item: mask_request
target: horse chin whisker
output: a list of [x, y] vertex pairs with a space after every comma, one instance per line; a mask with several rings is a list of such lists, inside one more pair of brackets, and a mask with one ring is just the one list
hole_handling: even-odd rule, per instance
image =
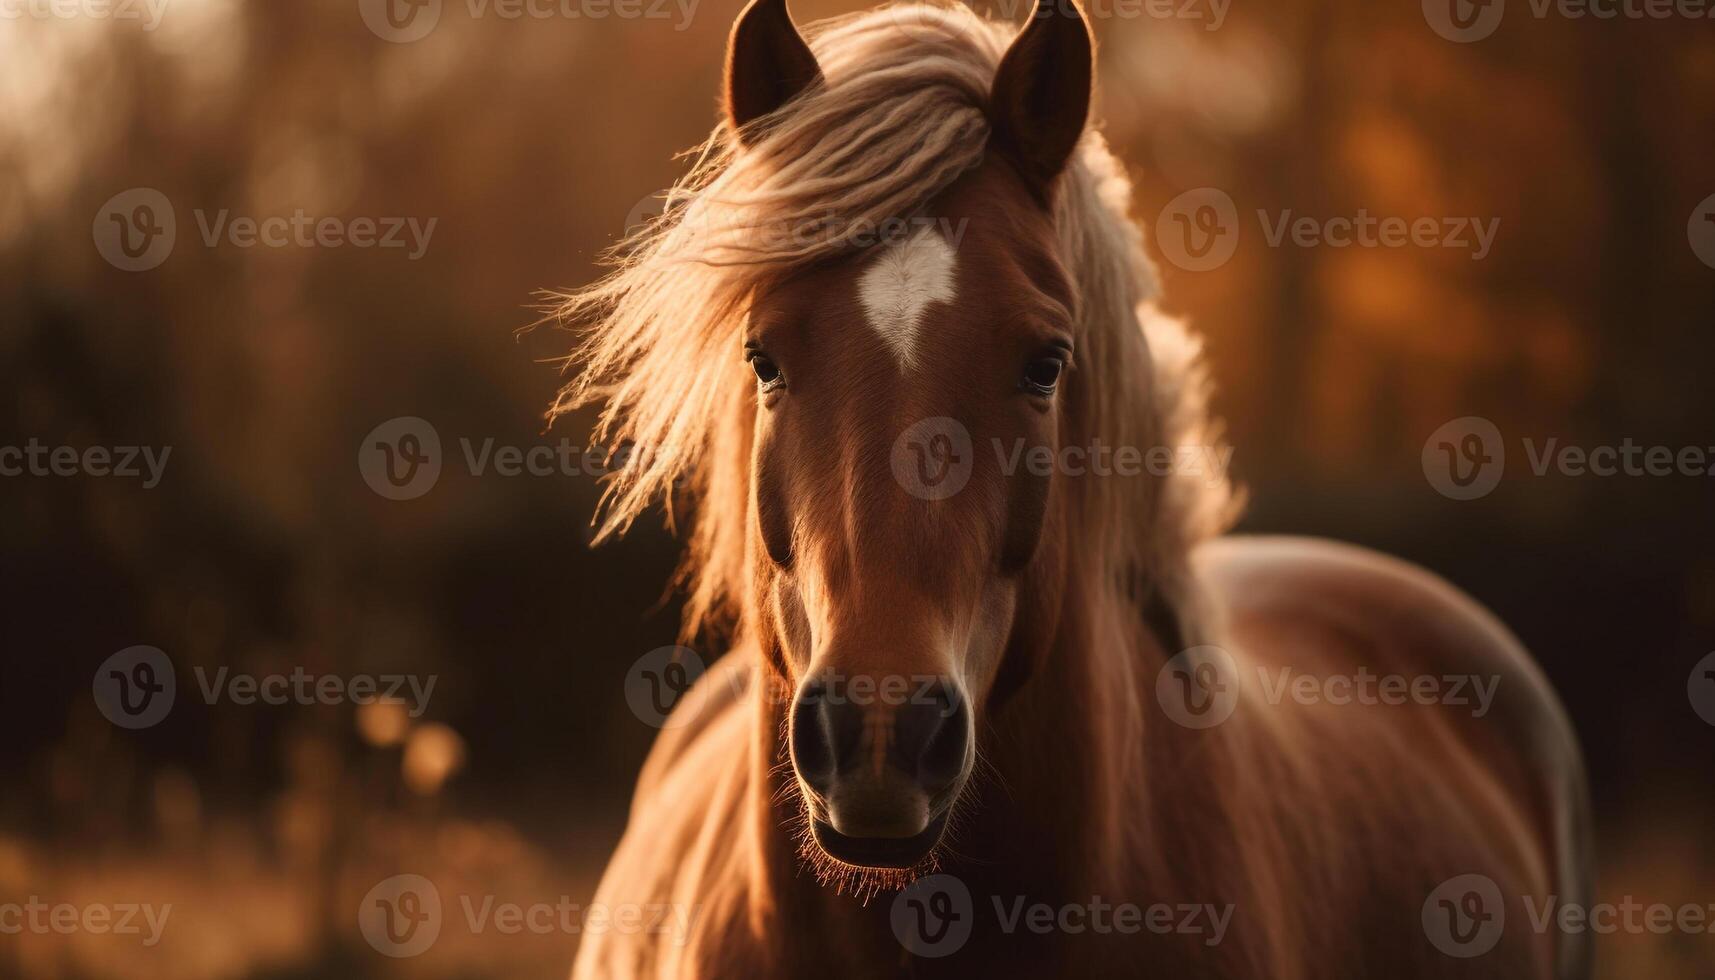
[[966, 791], [961, 791], [953, 800], [947, 809], [947, 820], [941, 839], [932, 852], [933, 856], [945, 855], [948, 859], [956, 859], [959, 864], [983, 863], [962, 853], [959, 847], [959, 839], [967, 820], [970, 820], [975, 808], [969, 802], [968, 786]]
[[815, 842], [806, 825], [797, 836], [800, 864], [814, 875], [819, 885], [832, 888], [836, 894], [851, 894], [865, 905], [881, 893], [902, 890], [919, 878], [937, 872], [940, 867], [939, 854], [941, 849], [938, 845], [916, 864], [907, 868], [877, 868], [851, 865], [830, 856]]
[[791, 808], [783, 828], [795, 843], [800, 870], [809, 870], [820, 886], [832, 888], [836, 894], [852, 894], [865, 906], [879, 894], [904, 889], [919, 878], [940, 870], [943, 845], [938, 843], [917, 863], [907, 868], [878, 868], [852, 865], [839, 860], [826, 853], [813, 837], [809, 808], [793, 781], [787, 785], [786, 792], [798, 796], [801, 805]]

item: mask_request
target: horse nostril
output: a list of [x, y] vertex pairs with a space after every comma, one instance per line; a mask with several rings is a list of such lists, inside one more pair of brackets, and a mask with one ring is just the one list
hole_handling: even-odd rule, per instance
[[845, 727], [835, 715], [838, 707], [829, 703], [826, 684], [820, 678], [806, 683], [795, 700], [790, 727], [790, 745], [793, 762], [801, 777], [814, 788], [825, 790], [838, 768], [841, 729]]
[[969, 730], [965, 700], [954, 686], [942, 680], [914, 693], [910, 701], [900, 709], [896, 721], [896, 764], [915, 776], [921, 786], [931, 791], [938, 791], [955, 780], [963, 770], [968, 750]]
[[901, 701], [883, 700], [878, 696], [858, 696], [830, 687], [822, 677], [803, 685], [793, 704], [789, 738], [794, 767], [807, 785], [821, 793], [830, 793], [840, 778], [876, 756], [871, 755], [878, 723], [891, 725], [885, 757], [890, 768], [904, 775], [924, 791], [933, 795], [952, 783], [964, 771], [969, 741], [969, 724], [965, 703], [954, 684], [938, 681], [915, 688]]

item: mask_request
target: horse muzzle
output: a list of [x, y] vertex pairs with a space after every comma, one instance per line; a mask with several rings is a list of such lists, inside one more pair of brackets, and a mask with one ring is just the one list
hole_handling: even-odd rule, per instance
[[830, 674], [805, 682], [793, 703], [789, 738], [792, 760], [808, 806], [813, 839], [832, 858], [852, 866], [903, 869], [923, 861], [940, 840], [950, 807], [972, 766], [972, 722], [966, 699], [953, 681], [942, 679], [891, 685], [886, 682], [843, 684]]

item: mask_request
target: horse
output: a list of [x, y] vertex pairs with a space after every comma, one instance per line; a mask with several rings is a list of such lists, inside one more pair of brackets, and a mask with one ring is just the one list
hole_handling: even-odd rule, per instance
[[[1183, 465], [1179, 447], [1223, 448], [1199, 340], [1159, 308], [1158, 279], [1129, 211], [1130, 183], [1090, 119], [1095, 51], [1086, 17], [1072, 0], [1040, 0], [1020, 31], [957, 7], [893, 6], [797, 28], [782, 0], [750, 0], [729, 34], [722, 117], [653, 223], [622, 244], [605, 276], [550, 303], [581, 335], [550, 417], [597, 403], [597, 438], [634, 450], [606, 490], [598, 537], [618, 534], [660, 503], [684, 539], [685, 637], [726, 650], [675, 704], [640, 773], [627, 826], [597, 889], [608, 927], [584, 930], [574, 978], [981, 976], [1568, 978], [1588, 976], [1592, 954], [1581, 933], [1532, 926], [1524, 902], [1588, 902], [1592, 845], [1587, 787], [1574, 731], [1541, 670], [1494, 615], [1425, 569], [1329, 540], [1232, 535], [1241, 499], [1222, 467]], [[1491, 693], [1480, 711], [1452, 691], [1451, 677]]]

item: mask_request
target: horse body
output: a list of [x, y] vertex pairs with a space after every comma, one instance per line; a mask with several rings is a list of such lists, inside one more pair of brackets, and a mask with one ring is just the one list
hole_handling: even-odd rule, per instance
[[[981, 750], [997, 776], [982, 783], [939, 868], [969, 885], [977, 928], [963, 947], [944, 960], [913, 957], [891, 929], [892, 897], [837, 894], [803, 872], [789, 830], [802, 819], [781, 789], [778, 738], [781, 700], [754, 645], [736, 648], [716, 663], [681, 704], [643, 771], [629, 827], [597, 895], [598, 903], [671, 902], [695, 909], [689, 934], [588, 936], [579, 954], [578, 978], [777, 976], [1011, 976], [1033, 969], [1068, 976], [1336, 978], [1571, 977], [1587, 962], [1588, 951], [1531, 931], [1520, 912], [1498, 946], [1475, 959], [1453, 959], [1430, 945], [1420, 919], [1420, 900], [1449, 878], [1479, 870], [1509, 895], [1589, 900], [1582, 869], [1588, 836], [1576, 742], [1556, 700], [1514, 639], [1474, 602], [1421, 570], [1361, 549], [1304, 539], [1237, 537], [1205, 544], [1195, 563], [1224, 612], [1240, 677], [1284, 665], [1318, 674], [1348, 675], [1361, 667], [1408, 676], [1494, 677], [1494, 701], [1481, 719], [1442, 706], [1265, 704], [1264, 684], [1249, 684], [1230, 721], [1201, 732], [1172, 724], [1155, 707], [1157, 678], [1169, 657], [1142, 632], [1128, 645], [1102, 643], [1127, 630], [1120, 621], [1053, 654], [1065, 669], [1032, 683], [996, 718]], [[1092, 898], [1171, 907], [1177, 924], [1192, 906], [1231, 906], [1230, 926], [1213, 946], [1211, 933], [1046, 935], [1002, 926], [1017, 904], [1072, 905]], [[1055, 753], [1040, 750], [1044, 731], [1057, 732]]]
[[[1573, 980], [1589, 965], [1581, 944], [1531, 929], [1522, 898], [1585, 901], [1589, 825], [1578, 752], [1562, 711], [1517, 642], [1487, 613], [1426, 573], [1360, 550], [1304, 540], [1220, 538], [1234, 508], [1221, 472], [1106, 473], [1016, 464], [1071, 447], [1218, 447], [1194, 339], [1155, 308], [1155, 284], [1119, 165], [1086, 126], [1093, 48], [1077, 8], [1047, 0], [1017, 38], [961, 9], [895, 8], [835, 22], [804, 42], [778, 0], [754, 0], [734, 29], [728, 69], [728, 120], [700, 166], [613, 277], [568, 298], [565, 315], [597, 325], [562, 407], [603, 399], [603, 440], [649, 447], [614, 483], [610, 531], [684, 483], [696, 504], [687, 564], [689, 632], [713, 622], [736, 639], [675, 709], [640, 777], [629, 826], [596, 896], [610, 908], [669, 906], [668, 929], [616, 928], [585, 935], [576, 977], [1130, 975], [1180, 978], [1477, 977]], [[1469, 697], [1393, 703], [1336, 696], [1330, 678], [1446, 678], [1487, 685], [1480, 713]], [[855, 248], [827, 228], [905, 216], [917, 221], [900, 240]], [[1480, 951], [1435, 940], [1434, 917], [1475, 913], [1448, 927], [1480, 935], [1503, 903], [1509, 916]], [[1443, 884], [1479, 874], [1497, 904], [1473, 909]], [[873, 696], [903, 678], [904, 697]]]

